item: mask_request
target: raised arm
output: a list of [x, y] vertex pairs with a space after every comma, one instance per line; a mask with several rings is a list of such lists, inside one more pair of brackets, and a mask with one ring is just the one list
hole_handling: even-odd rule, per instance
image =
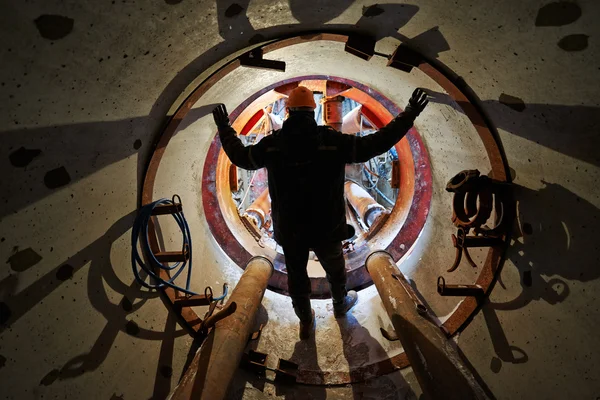
[[236, 131], [231, 127], [229, 117], [226, 108], [224, 104], [219, 104], [213, 111], [213, 116], [219, 132], [219, 136], [224, 150], [232, 163], [241, 168], [249, 170], [255, 170], [264, 167], [264, 152], [260, 141], [257, 145], [245, 146], [239, 138]]
[[408, 105], [403, 113], [400, 114], [384, 127], [377, 132], [373, 134], [362, 137], [358, 137], [353, 135], [341, 135], [340, 139], [342, 142], [341, 146], [342, 157], [346, 163], [361, 163], [387, 151], [403, 138], [413, 125], [415, 118], [421, 113], [428, 103], [427, 94], [421, 89], [417, 87], [413, 93]]

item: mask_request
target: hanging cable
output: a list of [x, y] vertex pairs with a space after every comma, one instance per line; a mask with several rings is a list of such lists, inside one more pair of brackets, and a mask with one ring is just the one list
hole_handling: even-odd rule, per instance
[[[160, 205], [175, 205], [174, 196], [172, 200], [166, 199], [161, 199], [142, 207], [134, 223], [132, 231], [132, 267], [136, 280], [144, 287], [151, 289], [156, 289], [168, 286], [181, 291], [187, 294], [194, 295], [196, 293], [189, 290], [191, 278], [192, 257], [191, 236], [188, 225], [182, 211], [172, 214], [173, 217], [181, 230], [183, 239], [182, 250], [186, 255], [186, 261], [176, 263], [172, 266], [165, 265], [161, 263], [150, 249], [148, 233], [148, 225], [154, 209]], [[179, 287], [173, 283], [178, 276], [187, 268], [186, 288]], [[170, 271], [175, 271], [172, 276], [168, 281], [161, 278], [155, 271], [156, 266], [161, 270]], [[146, 265], [143, 261], [138, 251], [138, 242], [141, 236], [141, 241], [140, 246], [150, 262], [150, 266]], [[141, 270], [158, 283], [148, 283], [140, 277]]]
[[[142, 207], [135, 221], [133, 226], [131, 239], [132, 251], [131, 259], [133, 272], [136, 280], [144, 287], [151, 289], [158, 289], [166, 287], [170, 287], [188, 295], [196, 295], [199, 294], [190, 290], [192, 267], [192, 246], [191, 235], [189, 227], [182, 210], [174, 213], [172, 215], [180, 229], [182, 234], [182, 251], [185, 255], [185, 261], [175, 263], [173, 266], [165, 265], [158, 260], [150, 247], [149, 240], [149, 223], [155, 208], [160, 205], [172, 205], [181, 204], [181, 200], [178, 195], [174, 195], [172, 199], [161, 199], [153, 202]], [[186, 285], [183, 287], [179, 286], [174, 283], [178, 276], [184, 272], [187, 269]], [[223, 299], [227, 296], [228, 288], [227, 283], [223, 285], [223, 295], [212, 300], [219, 301]], [[166, 280], [160, 277], [160, 271], [173, 271], [170, 279]], [[146, 256], [150, 265], [145, 264], [140, 255], [138, 248], [138, 241], [143, 252]], [[157, 283], [147, 283], [140, 275], [141, 270]], [[174, 202], [177, 197], [178, 203]]]
[[395, 202], [394, 202], [385, 195], [381, 191], [379, 188], [375, 187], [375, 190], [381, 197], [383, 199], [389, 204], [392, 205], [392, 208], [395, 204]]

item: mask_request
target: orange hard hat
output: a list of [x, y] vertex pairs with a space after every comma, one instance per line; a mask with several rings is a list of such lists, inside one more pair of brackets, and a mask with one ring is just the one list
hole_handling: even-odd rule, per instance
[[299, 86], [292, 90], [288, 98], [287, 103], [287, 108], [305, 107], [309, 107], [313, 109], [317, 108], [314, 99], [313, 92], [309, 89], [303, 86]]

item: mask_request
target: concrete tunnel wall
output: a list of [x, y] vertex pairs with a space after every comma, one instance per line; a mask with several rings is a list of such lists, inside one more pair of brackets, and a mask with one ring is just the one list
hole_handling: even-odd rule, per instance
[[[404, 39], [431, 57], [438, 58], [464, 78], [480, 97], [499, 131], [514, 173], [521, 225], [490, 301], [459, 337], [458, 344], [498, 398], [555, 398], [558, 392], [577, 398], [594, 398], [600, 393], [598, 347], [593, 328], [599, 320], [597, 293], [599, 251], [596, 237], [599, 212], [598, 91], [597, 3], [589, 0], [555, 6], [546, 2], [506, 2], [495, 4], [434, 2], [407, 4], [337, 1], [306, 7], [307, 2], [187, 2], [97, 2], [8, 4], [0, 17], [3, 41], [0, 71], [2, 150], [0, 248], [6, 263], [0, 276], [1, 311], [0, 380], [8, 398], [162, 398], [176, 384], [192, 340], [173, 320], [156, 294], [141, 294], [134, 284], [129, 265], [129, 236], [137, 205], [138, 191], [152, 143], [175, 103], [214, 67], [251, 43], [310, 30], [357, 30], [377, 35], [382, 53]], [[449, 214], [432, 212], [428, 230], [443, 247], [425, 246], [419, 254], [424, 284], [451, 260]], [[429, 148], [445, 149], [434, 128], [461, 115], [433, 103], [418, 125]], [[333, 398], [379, 393], [386, 384], [411, 395], [401, 378], [385, 378], [321, 393]], [[449, 211], [450, 200], [441, 189], [455, 166], [434, 168], [434, 189], [440, 196], [432, 205]], [[404, 107], [411, 81], [396, 89], [375, 83], [375, 87]], [[214, 256], [222, 271], [229, 263], [209, 239], [194, 245]], [[432, 162], [449, 163], [457, 153], [452, 144], [444, 158], [431, 151]], [[179, 154], [165, 158], [176, 168], [179, 156], [183, 167], [190, 157]], [[257, 389], [241, 386], [236, 393], [258, 397]], [[237, 102], [244, 97], [227, 97], [215, 88], [215, 97]], [[287, 299], [268, 295], [264, 306]], [[370, 77], [350, 68], [360, 82]], [[438, 316], [452, 307], [439, 302]], [[234, 278], [238, 267], [230, 266], [225, 273]], [[369, 332], [378, 329], [378, 323], [370, 319]], [[281, 317], [290, 327], [293, 321], [285, 312]], [[189, 134], [184, 131], [174, 139], [183, 141]], [[464, 153], [477, 152], [467, 142]], [[463, 264], [459, 273], [472, 273]], [[415, 385], [409, 371], [405, 381]], [[209, 126], [209, 117], [197, 122]], [[271, 312], [268, 325], [276, 325]]]

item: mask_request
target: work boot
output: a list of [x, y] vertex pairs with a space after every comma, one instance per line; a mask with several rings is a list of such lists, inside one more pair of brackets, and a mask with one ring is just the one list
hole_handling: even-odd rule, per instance
[[342, 302], [333, 302], [334, 316], [338, 318], [345, 316], [348, 311], [356, 304], [358, 299], [358, 295], [356, 291], [350, 289], [347, 293]]
[[305, 322], [301, 321], [300, 322], [299, 336], [301, 340], [306, 340], [310, 338], [310, 336], [315, 324], [315, 313], [313, 309], [311, 309], [312, 318], [309, 322]]

